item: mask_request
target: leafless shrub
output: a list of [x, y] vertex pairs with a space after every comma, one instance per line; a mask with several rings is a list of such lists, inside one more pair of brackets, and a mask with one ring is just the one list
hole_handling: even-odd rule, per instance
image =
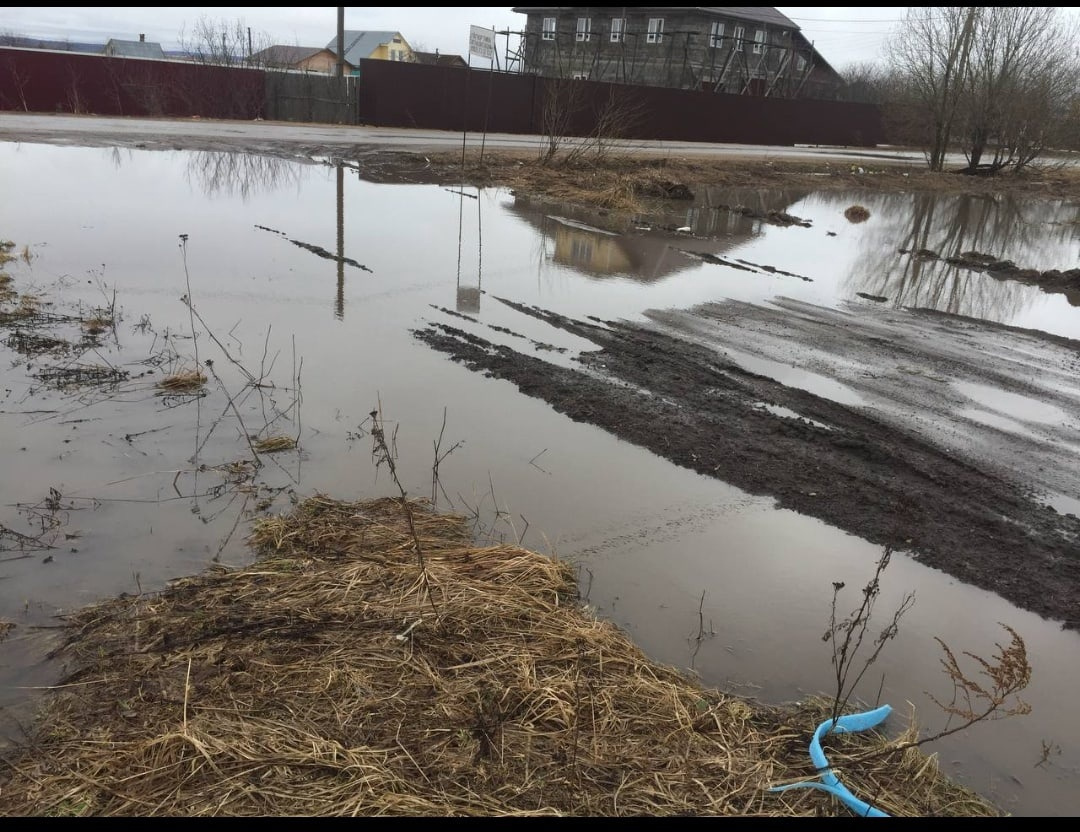
[[[949, 726], [922, 742], [938, 739], [960, 731], [978, 722], [1029, 714], [1032, 708], [1018, 696], [1030, 684], [1032, 672], [1027, 656], [1025, 642], [1015, 629], [1004, 623], [999, 623], [1010, 636], [1008, 645], [996, 644], [996, 651], [990, 661], [966, 650], [961, 654], [978, 666], [976, 679], [967, 675], [955, 654], [941, 638], [935, 638], [945, 654], [940, 663], [953, 686], [953, 696], [947, 705], [930, 695], [931, 699], [947, 714], [950, 720], [959, 719], [961, 724]], [[987, 681], [979, 681], [978, 676], [984, 677]]]
[[598, 113], [595, 134], [595, 146], [597, 159], [604, 159], [609, 157], [620, 142], [633, 137], [645, 122], [647, 114], [645, 105], [628, 90], [612, 86]]
[[545, 79], [541, 116], [541, 132], [542, 140], [539, 153], [541, 163], [550, 164], [570, 138], [569, 132], [576, 114], [581, 110], [584, 99], [583, 89], [579, 81], [563, 78]]
[[[845, 587], [845, 582], [834, 582], [829, 626], [823, 636], [823, 641], [830, 643], [835, 684], [833, 699], [832, 717], [834, 721], [844, 712], [862, 678], [875, 662], [888, 642], [896, 637], [900, 619], [915, 603], [914, 593], [906, 594], [888, 622], [870, 642], [866, 642], [875, 605], [880, 593], [882, 575], [889, 564], [893, 550], [888, 545], [877, 563], [873, 577], [861, 590], [862, 598], [860, 604], [844, 618], [838, 619], [837, 607], [840, 593]], [[863, 644], [867, 643], [868, 653], [862, 652]]]

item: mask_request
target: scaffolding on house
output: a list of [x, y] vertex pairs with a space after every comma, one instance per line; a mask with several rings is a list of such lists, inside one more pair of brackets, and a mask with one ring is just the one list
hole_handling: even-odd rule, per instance
[[[575, 33], [586, 36], [564, 45], [565, 36], [541, 41], [542, 33], [507, 30], [495, 33], [503, 39], [504, 48], [502, 64], [504, 71], [515, 74], [535, 74], [627, 84], [633, 84], [796, 99], [804, 94], [817, 65], [812, 45], [808, 54], [797, 49], [791, 39], [785, 44], [751, 42], [733, 35], [704, 35], [710, 39], [706, 60], [694, 57], [693, 39], [703, 35], [696, 30], [662, 32], [665, 48], [659, 58], [661, 66], [649, 72], [658, 60], [656, 50], [642, 50], [642, 41], [649, 33], [624, 32], [618, 41], [604, 46], [601, 32], [588, 31]], [[544, 43], [555, 53], [542, 67], [531, 61], [531, 56], [539, 53]], [[758, 47], [750, 56], [744, 48], [748, 42]]]

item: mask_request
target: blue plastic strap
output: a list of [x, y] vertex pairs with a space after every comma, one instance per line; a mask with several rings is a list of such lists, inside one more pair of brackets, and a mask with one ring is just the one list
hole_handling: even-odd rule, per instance
[[814, 733], [809, 748], [810, 757], [815, 767], [821, 772], [819, 781], [808, 781], [770, 788], [770, 792], [780, 792], [796, 788], [813, 788], [831, 793], [858, 815], [865, 817], [888, 817], [890, 816], [860, 799], [847, 789], [831, 769], [821, 746], [821, 738], [828, 733], [844, 733], [864, 731], [875, 727], [886, 719], [892, 711], [891, 706], [884, 705], [872, 711], [842, 716], [835, 720], [830, 719], [820, 724]]

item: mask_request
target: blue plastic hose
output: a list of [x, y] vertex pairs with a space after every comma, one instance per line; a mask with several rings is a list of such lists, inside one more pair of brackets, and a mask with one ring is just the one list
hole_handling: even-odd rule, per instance
[[807, 781], [770, 788], [770, 792], [780, 792], [796, 788], [812, 788], [831, 793], [858, 815], [864, 817], [890, 817], [887, 813], [877, 809], [854, 795], [839, 779], [830, 768], [821, 745], [821, 738], [828, 733], [844, 733], [864, 731], [875, 727], [888, 717], [892, 709], [888, 704], [871, 711], [842, 716], [835, 720], [831, 719], [822, 722], [815, 731], [809, 746], [810, 757], [815, 767], [821, 772], [819, 781]]

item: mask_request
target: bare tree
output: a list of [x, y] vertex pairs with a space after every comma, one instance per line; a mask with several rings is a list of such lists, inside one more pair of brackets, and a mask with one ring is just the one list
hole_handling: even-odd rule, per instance
[[7, 90], [0, 89], [0, 106], [18, 105], [27, 113], [30, 109], [27, 97], [27, 88], [30, 82], [30, 74], [15, 56], [7, 56], [4, 65], [11, 82], [9, 87], [13, 95], [9, 95]]
[[[187, 81], [171, 91], [193, 112], [235, 118], [245, 118], [262, 114], [265, 104], [265, 91], [262, 84], [243, 77], [243, 69], [265, 69], [271, 39], [267, 33], [254, 33], [244, 20], [215, 20], [205, 15], [197, 19], [190, 32], [181, 31], [179, 41], [182, 49], [191, 61], [209, 69], [192, 74]], [[224, 84], [217, 68], [238, 71]], [[261, 53], [264, 57], [262, 61], [252, 57]]]
[[975, 31], [975, 23], [978, 12], [977, 7], [909, 7], [898, 34], [891, 43], [889, 57], [892, 66], [904, 80], [910, 93], [921, 106], [928, 120], [927, 161], [931, 170], [942, 171], [962, 98]]
[[[1057, 7], [986, 7], [979, 11], [976, 37], [965, 90], [966, 113], [965, 152], [970, 172], [995, 172], [1005, 167], [1023, 168], [1039, 156], [1049, 145], [1055, 132], [1054, 127], [1065, 119], [1069, 103], [1076, 96], [1078, 63], [1075, 46], [1078, 30], [1074, 24], [1065, 23]], [[989, 150], [993, 155], [988, 163], [982, 161]]]
[[853, 63], [842, 69], [840, 73], [844, 81], [844, 96], [846, 100], [864, 103], [881, 104], [883, 87], [888, 76], [887, 70], [879, 64], [870, 61]]
[[204, 15], [197, 19], [189, 33], [182, 29], [179, 40], [182, 49], [195, 63], [225, 66], [253, 66], [252, 56], [267, 49], [271, 44], [270, 36], [264, 32], [254, 33], [242, 18], [231, 22], [224, 19], [216, 20]]
[[943, 170], [946, 152], [957, 142], [968, 161], [966, 173], [993, 173], [1006, 168], [1020, 169], [1030, 164], [1063, 135], [1061, 128], [1067, 121], [1078, 91], [1077, 25], [1067, 22], [1060, 8], [1050, 7], [911, 7], [890, 49], [890, 65], [910, 97], [915, 119], [927, 125], [923, 139], [930, 169]]

